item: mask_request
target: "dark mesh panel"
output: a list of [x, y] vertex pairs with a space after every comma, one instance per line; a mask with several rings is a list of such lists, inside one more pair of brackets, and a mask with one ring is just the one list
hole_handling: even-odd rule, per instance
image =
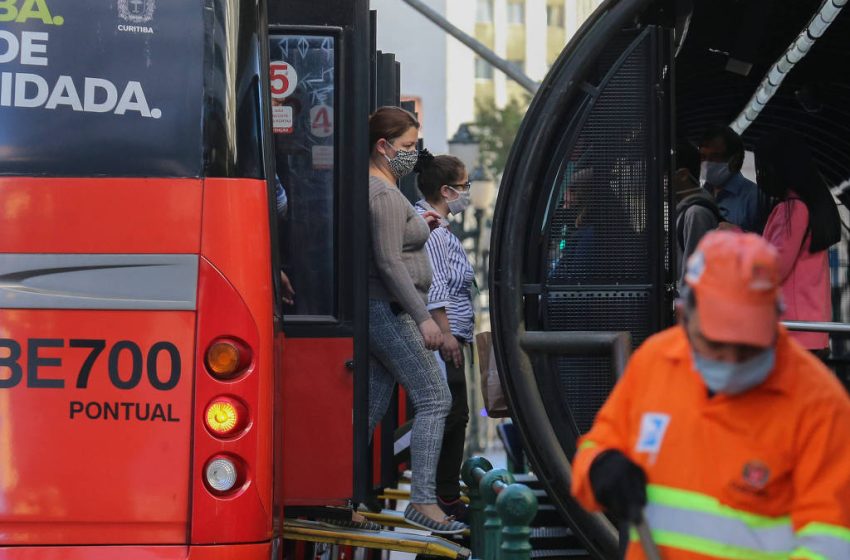
[[[635, 346], [644, 341], [653, 329], [650, 285], [653, 281], [648, 232], [648, 174], [647, 159], [649, 139], [647, 117], [651, 101], [650, 70], [648, 66], [648, 41], [644, 40], [633, 49], [603, 89], [564, 160], [555, 185], [554, 207], [550, 207], [548, 262], [542, 304], [544, 329], [548, 331], [630, 331]], [[567, 407], [581, 434], [589, 430], [597, 412], [614, 386], [610, 357], [561, 356], [551, 358], [551, 371], [561, 400]], [[608, 63], [599, 65], [606, 68], [621, 56], [631, 40], [613, 43], [601, 57]], [[659, 185], [659, 191], [666, 191], [666, 185]]]
[[[678, 276], [674, 269], [674, 265], [670, 241], [670, 233], [669, 228], [671, 223], [670, 216], [670, 183], [668, 174], [665, 173], [663, 179], [663, 215], [664, 233], [663, 237], [664, 247], [663, 257], [664, 261], [665, 280], [668, 284], [677, 281]], [[678, 262], [675, 266], [679, 266]]]
[[616, 75], [609, 81], [594, 107], [564, 165], [558, 181], [558, 193], [550, 227], [548, 284], [564, 285], [628, 283], [648, 283], [647, 209], [646, 116], [649, 101], [649, 90], [646, 45], [644, 40], [629, 56]]
[[[601, 291], [572, 291], [548, 293], [545, 303], [548, 321], [547, 330], [626, 330], [631, 332], [636, 344], [642, 342], [649, 334], [647, 321], [650, 299], [648, 291]], [[579, 431], [584, 434], [590, 429], [597, 410], [601, 407], [613, 387], [610, 357], [569, 356], [553, 358], [553, 371], [556, 376], [562, 400], [567, 404]]]
[[581, 356], [579, 357], [559, 357], [553, 359], [554, 367], [563, 397], [568, 405], [579, 432], [583, 434], [589, 431], [598, 410], [604, 403], [613, 387], [613, 382], [610, 369], [610, 360], [604, 357], [595, 357]]
[[649, 336], [650, 293], [646, 290], [582, 290], [549, 292], [544, 302], [547, 321], [545, 326], [547, 331], [605, 331], [610, 330], [627, 331], [631, 333], [634, 345], [642, 343]]

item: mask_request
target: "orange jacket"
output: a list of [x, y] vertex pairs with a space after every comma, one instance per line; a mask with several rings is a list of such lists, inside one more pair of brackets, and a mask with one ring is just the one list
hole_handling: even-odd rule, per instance
[[[623, 376], [597, 416], [591, 431], [580, 439], [574, 466], [572, 492], [582, 505], [593, 512], [600, 509], [589, 482], [589, 467], [598, 454], [608, 449], [618, 449], [645, 470], [648, 480], [646, 518], [665, 560], [714, 558], [745, 559], [850, 559], [850, 399], [830, 371], [780, 329], [777, 345], [776, 367], [763, 384], [738, 396], [718, 395], [710, 398], [702, 380], [694, 368], [690, 346], [682, 327], [673, 327], [651, 338], [635, 352]], [[644, 558], [633, 534], [627, 559]]]

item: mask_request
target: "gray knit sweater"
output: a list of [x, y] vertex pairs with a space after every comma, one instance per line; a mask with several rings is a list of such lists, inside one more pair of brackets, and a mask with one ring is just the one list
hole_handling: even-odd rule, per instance
[[419, 324], [430, 317], [426, 304], [432, 277], [432, 271], [428, 255], [424, 247], [430, 232], [426, 223], [396, 186], [372, 175], [370, 179], [369, 194], [370, 218], [372, 248], [370, 261], [369, 298], [398, 303]]

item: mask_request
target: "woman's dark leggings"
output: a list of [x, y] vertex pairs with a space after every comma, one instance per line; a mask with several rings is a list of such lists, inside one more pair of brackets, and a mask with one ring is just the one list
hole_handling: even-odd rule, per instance
[[[446, 502], [458, 498], [460, 494], [459, 475], [464, 455], [466, 428], [469, 418], [469, 409], [467, 401], [467, 391], [465, 371], [464, 367], [456, 368], [452, 363], [446, 363], [446, 369], [448, 386], [451, 394], [451, 407], [447, 416], [444, 431], [443, 442], [436, 473], [436, 494]], [[464, 352], [464, 359], [471, 358], [471, 352]]]

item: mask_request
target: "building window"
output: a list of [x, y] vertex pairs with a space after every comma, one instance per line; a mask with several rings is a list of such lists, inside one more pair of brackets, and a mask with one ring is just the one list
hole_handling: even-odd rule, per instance
[[475, 65], [475, 75], [476, 79], [489, 80], [493, 80], [493, 68], [488, 62], [481, 58], [476, 58]]
[[477, 4], [476, 21], [480, 23], [493, 23], [493, 0], [477, 0]]
[[594, 10], [596, 6], [596, 2], [592, 0], [577, 0], [577, 13], [579, 22], [582, 22], [588, 18]]
[[525, 0], [512, 0], [507, 4], [508, 12], [508, 22], [511, 24], [525, 24]]
[[563, 5], [547, 5], [547, 24], [549, 27], [564, 28], [564, 9]]

